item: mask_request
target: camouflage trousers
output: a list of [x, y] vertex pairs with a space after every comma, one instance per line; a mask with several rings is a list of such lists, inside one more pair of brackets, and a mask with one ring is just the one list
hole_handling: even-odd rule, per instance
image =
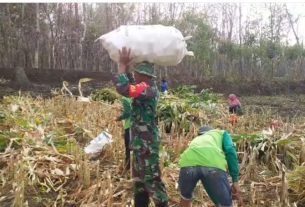
[[153, 200], [156, 206], [158, 206], [163, 203], [168, 203], [168, 196], [166, 192], [165, 186], [161, 178], [161, 173], [159, 163], [159, 149], [160, 141], [159, 137], [158, 128], [151, 128], [143, 127], [141, 128], [133, 128], [132, 131], [131, 149], [133, 150], [133, 175], [136, 182], [134, 189], [135, 195], [139, 193], [146, 192]]

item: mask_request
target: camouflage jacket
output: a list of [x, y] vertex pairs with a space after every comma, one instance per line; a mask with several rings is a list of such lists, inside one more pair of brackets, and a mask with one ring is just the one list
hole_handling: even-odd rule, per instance
[[133, 99], [132, 105], [131, 120], [133, 124], [133, 127], [144, 127], [152, 128], [157, 127], [156, 122], [156, 109], [159, 96], [159, 92], [156, 83], [152, 80], [149, 82], [142, 82], [137, 84], [133, 84], [131, 79], [125, 74], [116, 75], [113, 81], [115, 85], [118, 92], [125, 97], [129, 97]]

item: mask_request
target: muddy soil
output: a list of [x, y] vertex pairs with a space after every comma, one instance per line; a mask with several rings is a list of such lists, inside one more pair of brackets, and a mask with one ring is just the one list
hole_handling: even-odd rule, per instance
[[241, 96], [240, 99], [242, 103], [242, 105], [246, 108], [251, 108], [258, 111], [263, 107], [271, 110], [274, 117], [279, 116], [283, 118], [284, 119], [288, 119], [287, 121], [294, 119], [301, 116], [305, 116], [305, 95], [301, 95], [293, 94], [295, 95], [291, 95], [263, 96]]

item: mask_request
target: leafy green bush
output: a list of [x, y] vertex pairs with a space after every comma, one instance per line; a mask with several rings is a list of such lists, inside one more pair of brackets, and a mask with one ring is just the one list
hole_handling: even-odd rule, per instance
[[205, 103], [210, 102], [214, 103], [218, 101], [218, 98], [216, 94], [211, 91], [213, 90], [209, 89], [204, 89], [197, 93], [196, 92], [197, 87], [192, 85], [191, 86], [183, 85], [185, 86], [181, 86], [175, 89], [170, 91], [170, 94], [172, 94], [176, 96], [181, 99], [183, 99], [187, 102], [193, 106], [198, 105], [198, 103]]
[[192, 107], [186, 100], [173, 96], [168, 96], [166, 97], [161, 97], [158, 107], [157, 112], [159, 120], [164, 123], [164, 124], [167, 129], [167, 131], [170, 131], [171, 126], [173, 125], [177, 128], [185, 131], [189, 131], [191, 125], [194, 118], [198, 116], [199, 110], [195, 108]]
[[91, 95], [92, 100], [97, 101], [103, 101], [108, 102], [112, 104], [121, 97], [116, 91], [114, 88], [102, 88], [104, 89], [99, 89], [93, 92]]
[[159, 121], [164, 123], [167, 132], [169, 133], [173, 125], [177, 130], [188, 132], [193, 124], [200, 124], [200, 112], [204, 107], [212, 102], [217, 102], [218, 98], [214, 93], [212, 93], [210, 89], [203, 90], [199, 93], [195, 92], [197, 86], [181, 86], [173, 90], [170, 90], [169, 94], [165, 96], [161, 96], [158, 106], [157, 110]]
[[299, 57], [305, 56], [305, 51], [302, 46], [294, 45], [295, 46], [287, 47], [285, 48], [284, 52], [287, 59], [294, 60], [298, 58]]

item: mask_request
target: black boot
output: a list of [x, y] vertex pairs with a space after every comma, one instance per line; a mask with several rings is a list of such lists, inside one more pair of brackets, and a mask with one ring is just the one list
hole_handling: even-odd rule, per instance
[[130, 129], [125, 129], [124, 139], [125, 143], [125, 163], [126, 169], [128, 169], [129, 171], [130, 167], [130, 145], [129, 147], [130, 143]]
[[134, 199], [135, 204], [134, 207], [148, 207], [149, 205], [149, 197], [148, 193], [144, 191], [145, 192], [140, 192], [135, 194]]
[[165, 203], [160, 203], [155, 206], [157, 207], [168, 207], [168, 202], [163, 202]]

